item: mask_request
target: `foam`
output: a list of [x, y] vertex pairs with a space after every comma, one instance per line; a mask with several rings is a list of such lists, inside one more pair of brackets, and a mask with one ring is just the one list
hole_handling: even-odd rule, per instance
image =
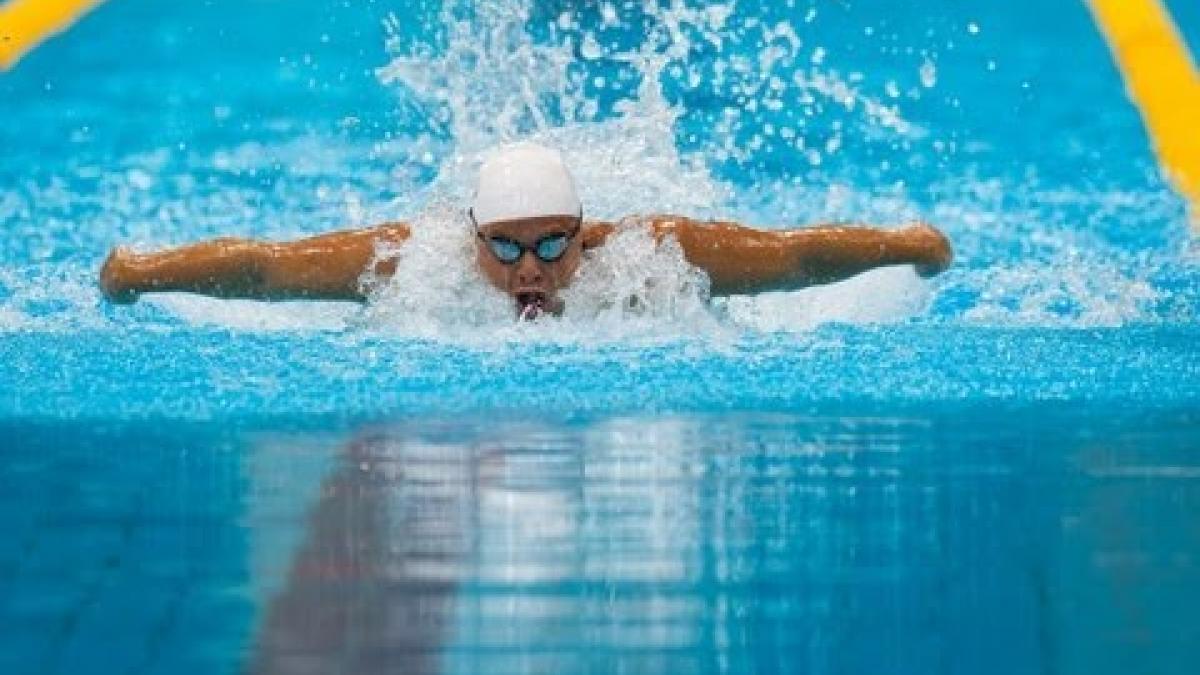
[[1143, 320], [1149, 315], [1150, 305], [1161, 296], [1147, 281], [1129, 277], [1114, 266], [1097, 263], [1085, 264], [1067, 262], [1053, 267], [1054, 273], [1048, 273], [1045, 265], [1040, 263], [1001, 265], [989, 270], [979, 271], [973, 281], [980, 290], [978, 300], [963, 313], [963, 320], [971, 324], [992, 326], [1057, 327], [1117, 327]]
[[917, 276], [909, 265], [872, 270], [840, 283], [815, 287], [787, 293], [774, 293], [727, 298], [722, 305], [730, 319], [739, 325], [758, 331], [769, 332], [810, 330], [825, 324], [842, 323], [863, 325], [897, 323], [925, 313], [932, 302], [933, 292], [931, 285]]
[[0, 333], [5, 332], [10, 332], [24, 329], [29, 323], [29, 317], [19, 312], [6, 308], [0, 307]]
[[670, 242], [657, 246], [646, 228], [631, 226], [616, 233], [603, 248], [586, 254], [578, 279], [562, 293], [566, 306], [562, 317], [544, 315], [534, 322], [519, 322], [506, 295], [487, 284], [475, 265], [460, 263], [473, 260], [476, 247], [458, 208], [443, 201], [431, 207], [414, 219], [412, 238], [396, 249], [381, 251], [381, 255], [395, 258], [398, 272], [388, 280], [367, 280], [375, 289], [366, 308], [353, 325], [366, 330], [393, 335], [484, 345], [527, 340], [566, 342], [644, 338], [676, 338], [703, 324], [716, 330], [719, 324], [707, 303], [707, 282], [702, 273], [686, 263], [677, 244]]
[[201, 326], [217, 326], [236, 330], [258, 332], [285, 332], [344, 331], [361, 310], [357, 306], [340, 302], [269, 302], [239, 299], [222, 299], [184, 293], [161, 293], [147, 296], [141, 301], [165, 311], [190, 325]]

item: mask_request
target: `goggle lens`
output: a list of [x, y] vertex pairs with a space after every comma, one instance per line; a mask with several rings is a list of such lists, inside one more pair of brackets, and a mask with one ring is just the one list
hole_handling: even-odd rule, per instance
[[[532, 252], [541, 260], [548, 263], [556, 261], [564, 255], [569, 245], [570, 235], [563, 233], [550, 235], [541, 239], [532, 247]], [[487, 237], [486, 241], [491, 251], [499, 261], [505, 264], [512, 264], [518, 261], [526, 249], [522, 244], [503, 237]]]
[[539, 239], [531, 248], [521, 243], [501, 236], [490, 237], [485, 235], [480, 231], [472, 210], [468, 210], [468, 215], [475, 226], [475, 232], [477, 237], [484, 240], [495, 257], [503, 264], [513, 264], [518, 261], [527, 249], [543, 262], [550, 263], [558, 260], [567, 252], [571, 239], [579, 233], [583, 223], [582, 209], [580, 212], [576, 226], [571, 232], [551, 234]]
[[511, 264], [519, 260], [523, 252], [522, 246], [514, 241], [497, 237], [487, 238], [487, 242], [491, 250], [498, 260], [506, 264]]
[[538, 241], [534, 249], [535, 255], [544, 262], [552, 262], [557, 260], [565, 253], [569, 243], [568, 238], [565, 234], [558, 234], [549, 236]]

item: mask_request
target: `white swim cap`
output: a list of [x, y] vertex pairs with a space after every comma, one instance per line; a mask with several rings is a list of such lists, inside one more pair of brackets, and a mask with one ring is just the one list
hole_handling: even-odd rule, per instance
[[507, 220], [544, 216], [578, 216], [581, 212], [581, 204], [577, 195], [573, 179], [558, 151], [529, 142], [522, 142], [501, 146], [485, 159], [480, 169], [472, 211], [476, 222], [480, 226]]

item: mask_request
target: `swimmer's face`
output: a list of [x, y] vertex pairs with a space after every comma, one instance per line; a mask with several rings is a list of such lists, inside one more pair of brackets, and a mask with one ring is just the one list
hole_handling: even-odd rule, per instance
[[[519, 316], [532, 319], [542, 312], [560, 313], [564, 306], [557, 293], [570, 283], [579, 267], [582, 254], [582, 240], [579, 217], [574, 216], [545, 216], [492, 223], [481, 227], [476, 241], [477, 263], [485, 278], [494, 286], [512, 298]], [[504, 263], [493, 250], [492, 238], [497, 238], [518, 244], [524, 248], [516, 262]], [[552, 238], [558, 235], [568, 235], [569, 239], [560, 257], [550, 262], [542, 259], [533, 251], [541, 241], [543, 253], [556, 252]], [[502, 243], [512, 251], [511, 245]]]

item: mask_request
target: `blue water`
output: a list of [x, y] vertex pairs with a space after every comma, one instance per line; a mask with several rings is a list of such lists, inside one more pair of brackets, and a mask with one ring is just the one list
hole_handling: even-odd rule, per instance
[[[1159, 175], [1144, 130], [1083, 2], [804, 3], [738, 2], [727, 19], [621, 6], [574, 9], [555, 3], [312, 2], [111, 0], [0, 77], [0, 520], [0, 662], [2, 672], [595, 672], [1195, 672], [1200, 666], [1200, 533], [1193, 521], [1200, 498], [1200, 275], [1183, 204]], [[381, 297], [372, 307], [226, 302], [170, 295], [116, 308], [101, 301], [93, 277], [108, 248], [121, 242], [148, 249], [224, 234], [282, 239], [391, 218], [428, 219], [470, 179], [460, 166], [491, 141], [535, 133], [565, 145], [594, 214], [672, 209], [772, 226], [828, 220], [938, 223], [956, 244], [956, 266], [928, 284], [899, 269], [826, 290], [723, 303], [686, 313], [686, 296], [641, 315], [526, 326], [461, 323]], [[1170, 1], [1183, 35], [1200, 49], [1200, 19], [1191, 3]], [[510, 85], [524, 81], [535, 104], [515, 103]]]

